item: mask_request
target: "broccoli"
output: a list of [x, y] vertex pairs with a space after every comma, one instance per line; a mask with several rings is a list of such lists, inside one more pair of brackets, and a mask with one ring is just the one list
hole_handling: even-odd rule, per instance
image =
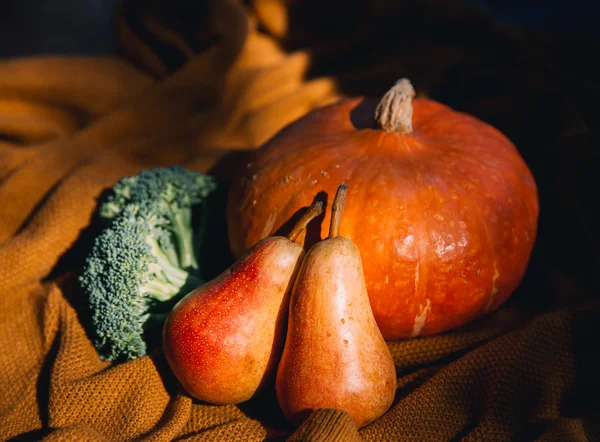
[[192, 209], [202, 204], [206, 198], [217, 186], [212, 177], [177, 167], [146, 170], [137, 175], [121, 179], [101, 204], [99, 210], [100, 217], [108, 222], [95, 241], [80, 278], [81, 286], [87, 295], [96, 347], [102, 359], [112, 361], [128, 360], [143, 356], [159, 338], [162, 324], [175, 303], [185, 294], [202, 284], [194, 249], [194, 231], [192, 227]]
[[190, 171], [178, 166], [167, 168], [158, 168], [148, 169], [136, 175], [123, 178], [111, 189], [111, 193], [100, 207], [100, 216], [109, 222], [119, 215], [126, 206], [133, 204], [140, 207], [145, 207], [151, 212], [158, 216], [158, 224], [171, 231], [177, 245], [177, 261], [174, 253], [169, 256], [171, 262], [184, 268], [198, 268], [198, 263], [194, 253], [194, 241], [191, 220], [192, 215], [191, 208], [201, 203], [216, 187], [214, 179], [210, 176]]

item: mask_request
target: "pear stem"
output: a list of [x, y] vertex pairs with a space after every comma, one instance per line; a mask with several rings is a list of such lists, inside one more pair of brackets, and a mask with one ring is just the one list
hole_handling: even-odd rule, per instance
[[341, 217], [344, 209], [346, 198], [347, 190], [347, 186], [345, 183], [341, 183], [338, 189], [332, 205], [332, 213], [329, 234], [329, 239], [334, 238], [338, 236], [339, 232], [339, 226], [341, 221]]
[[302, 216], [287, 236], [290, 241], [294, 241], [312, 220], [321, 214], [323, 210], [323, 203], [320, 201], [315, 201], [309, 208]]
[[412, 100], [415, 95], [415, 91], [411, 83], [408, 79], [404, 78], [397, 81], [393, 87], [384, 95], [375, 110], [375, 122], [378, 127], [388, 133], [405, 134], [412, 132], [412, 119], [413, 113]]

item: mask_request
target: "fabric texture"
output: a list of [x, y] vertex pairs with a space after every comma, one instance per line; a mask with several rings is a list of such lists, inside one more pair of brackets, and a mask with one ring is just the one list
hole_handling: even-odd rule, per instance
[[[590, 62], [600, 50], [600, 41], [584, 36], [547, 34], [506, 27], [472, 9], [450, 2], [423, 1], [257, 0], [244, 3], [232, 0], [133, 0], [122, 3], [118, 12], [119, 57], [37, 57], [0, 62], [0, 388], [0, 439], [5, 440], [91, 441], [166, 440], [245, 441], [280, 440], [303, 441], [598, 441], [600, 372], [594, 363], [600, 334], [600, 243], [596, 177], [600, 161], [597, 103], [600, 96], [599, 66]], [[99, 194], [121, 177], [152, 166], [178, 164], [213, 173], [226, 183], [245, 155], [304, 113], [345, 96], [380, 95], [399, 77], [410, 77], [418, 92], [479, 117], [500, 129], [515, 143], [532, 170], [539, 186], [541, 210], [538, 239], [526, 277], [508, 302], [497, 311], [462, 328], [437, 336], [388, 343], [397, 367], [399, 387], [391, 410], [371, 424], [357, 431], [347, 413], [339, 410], [317, 410], [297, 430], [285, 422], [272, 391], [239, 406], [211, 406], [191, 399], [178, 386], [159, 348], [142, 358], [116, 365], [100, 360], [85, 330], [84, 299], [76, 279], [95, 233], [92, 218]], [[226, 237], [210, 253], [228, 260]]]

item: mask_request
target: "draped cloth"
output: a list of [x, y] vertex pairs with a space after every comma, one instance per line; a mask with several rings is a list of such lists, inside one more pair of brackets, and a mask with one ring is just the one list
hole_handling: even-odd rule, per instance
[[[85, 56], [45, 56], [1, 61], [0, 68], [0, 436], [4, 440], [57, 440], [356, 441], [575, 441], [598, 440], [600, 374], [593, 362], [600, 333], [599, 271], [600, 267], [600, 221], [592, 205], [598, 200], [596, 176], [600, 163], [596, 98], [600, 98], [600, 69], [590, 61], [600, 50], [599, 40], [583, 35], [559, 35], [510, 27], [460, 3], [436, 1], [236, 0], [129, 0], [119, 6], [116, 19], [118, 55], [111, 57]], [[514, 142], [535, 175], [540, 195], [539, 235], [525, 279], [507, 303], [497, 311], [462, 328], [439, 335], [389, 343], [398, 373], [398, 390], [390, 411], [358, 431], [345, 411], [329, 409], [317, 410], [297, 429], [285, 422], [271, 390], [245, 404], [215, 407], [192, 399], [179, 388], [159, 348], [138, 359], [117, 365], [100, 360], [85, 329], [84, 299], [76, 279], [93, 240], [92, 216], [100, 194], [122, 177], [149, 167], [178, 164], [213, 174], [227, 184], [240, 160], [283, 127], [311, 110], [349, 96], [379, 96], [401, 77], [409, 77], [419, 93], [476, 116], [500, 129]], [[214, 249], [215, 256], [227, 256], [226, 237]]]

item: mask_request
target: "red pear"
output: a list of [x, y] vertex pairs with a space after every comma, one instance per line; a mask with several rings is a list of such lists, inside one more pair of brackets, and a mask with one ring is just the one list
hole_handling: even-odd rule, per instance
[[228, 404], [244, 402], [254, 396], [267, 381], [273, 377], [283, 346], [290, 292], [304, 253], [303, 246], [293, 242], [310, 221], [322, 212], [322, 203], [318, 202], [311, 206], [287, 237], [274, 236], [263, 239], [253, 246], [228, 269], [218, 277], [194, 290], [179, 301], [166, 320], [163, 330], [164, 351], [171, 369], [183, 387], [193, 397], [212, 404]]

